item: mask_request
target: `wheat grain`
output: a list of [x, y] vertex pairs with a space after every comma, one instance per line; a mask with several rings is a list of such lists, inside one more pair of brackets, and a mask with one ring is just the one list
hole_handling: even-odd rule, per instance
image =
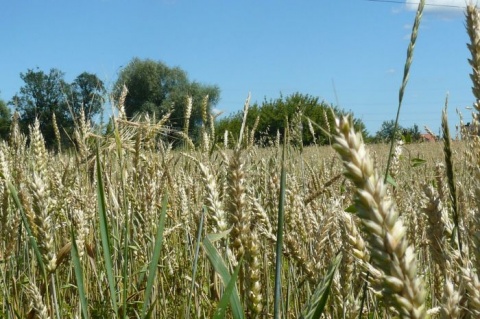
[[51, 317], [48, 314], [48, 310], [44, 302], [41, 294], [40, 291], [35, 283], [31, 282], [30, 282], [26, 288], [26, 292], [29, 298], [29, 305], [33, 312], [35, 317], [41, 319], [47, 319]]
[[444, 211], [442, 203], [439, 197], [435, 192], [434, 187], [428, 184], [424, 186], [424, 192], [428, 200], [424, 208], [424, 211], [427, 217], [428, 224], [426, 232], [427, 234], [429, 249], [434, 266], [433, 273], [433, 282], [434, 292], [437, 299], [440, 300], [441, 296], [443, 281], [447, 274], [447, 268], [446, 259], [448, 255], [446, 252], [446, 231], [443, 219]]
[[54, 246], [54, 239], [52, 233], [53, 228], [52, 223], [52, 216], [50, 209], [49, 191], [40, 177], [34, 172], [33, 178], [29, 186], [33, 196], [33, 210], [35, 214], [34, 221], [37, 231], [37, 242], [48, 271], [53, 272], [56, 268], [56, 258]]
[[440, 312], [440, 318], [460, 318], [461, 312], [460, 301], [461, 303], [461, 294], [455, 288], [452, 282], [447, 279], [444, 286], [444, 291], [442, 299], [442, 304]]
[[228, 195], [227, 208], [229, 219], [229, 223], [232, 227], [231, 235], [232, 243], [238, 261], [242, 255], [243, 257], [247, 237], [249, 236], [250, 222], [250, 214], [247, 207], [245, 185], [246, 181], [245, 179], [244, 158], [240, 149], [236, 149], [228, 159], [224, 153], [224, 158], [226, 159], [228, 166], [228, 173], [227, 177], [228, 183]]
[[192, 111], [193, 98], [190, 96], [187, 97], [187, 102], [185, 107], [184, 116], [185, 117], [184, 124], [183, 132], [187, 137], [189, 134], [189, 123]]
[[[470, 39], [470, 43], [467, 46], [471, 54], [471, 59], [468, 60], [472, 68], [472, 74], [470, 74], [471, 79], [473, 84], [472, 89], [473, 94], [478, 102], [480, 99], [480, 35], [480, 15], [476, 6], [472, 4], [468, 4], [466, 11], [466, 25], [467, 33]], [[480, 111], [476, 103], [474, 105], [479, 113]]]
[[355, 133], [348, 118], [336, 119], [336, 131], [334, 147], [342, 158], [346, 170], [345, 175], [356, 185], [356, 205], [358, 214], [369, 234], [368, 242], [372, 253], [373, 265], [382, 270], [384, 274], [382, 279], [383, 291], [386, 301], [394, 306], [403, 318], [425, 318], [425, 297], [422, 283], [416, 272], [416, 259], [413, 248], [409, 246], [405, 236], [405, 229], [392, 204], [386, 197], [386, 187], [375, 172], [360, 135]]
[[124, 84], [123, 83], [122, 90], [119, 97], [117, 106], [118, 110], [118, 118], [121, 119], [126, 119], [125, 104], [126, 98], [128, 94], [128, 89], [126, 85]]
[[480, 317], [480, 283], [478, 275], [478, 270], [476, 271], [468, 264], [467, 267], [462, 269], [463, 274], [463, 278], [465, 281], [465, 285], [467, 293], [468, 302], [468, 306], [469, 310], [475, 318]]
[[253, 314], [258, 316], [261, 312], [263, 307], [262, 300], [263, 302], [261, 279], [262, 270], [261, 267], [261, 245], [256, 231], [254, 228], [249, 234], [245, 241], [246, 259], [246, 265], [247, 283], [248, 307]]

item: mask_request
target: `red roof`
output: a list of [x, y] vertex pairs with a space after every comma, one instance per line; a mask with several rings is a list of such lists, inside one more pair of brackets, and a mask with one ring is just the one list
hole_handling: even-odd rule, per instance
[[433, 135], [429, 133], [424, 133], [426, 134], [421, 134], [421, 138], [425, 141], [430, 142], [435, 142], [436, 140], [435, 136], [433, 136]]

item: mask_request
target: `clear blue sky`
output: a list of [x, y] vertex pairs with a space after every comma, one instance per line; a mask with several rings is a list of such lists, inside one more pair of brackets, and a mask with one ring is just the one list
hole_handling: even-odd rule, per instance
[[[41, 0], [0, 1], [0, 98], [9, 101], [23, 84], [18, 74], [37, 67], [46, 72], [53, 68], [62, 69], [68, 82], [84, 71], [96, 74], [111, 88], [120, 69], [134, 57], [154, 59], [186, 70], [190, 79], [209, 84], [217, 84], [221, 89], [221, 100], [216, 107], [228, 114], [242, 109], [245, 98], [251, 92], [253, 102], [298, 92], [313, 95], [351, 111], [365, 122], [370, 133], [376, 133], [382, 122], [395, 117], [409, 37], [415, 14], [414, 7], [401, 0], [394, 2], [376, 2], [365, 0], [266, 0], [260, 1], [194, 0], [87, 0], [81, 1]], [[454, 125], [458, 120], [455, 109], [460, 109], [468, 122], [471, 117], [465, 108], [473, 103], [469, 73], [467, 41], [463, 11], [453, 7], [429, 6], [422, 22], [401, 117], [401, 125], [409, 127], [416, 122], [422, 130], [425, 124], [438, 133], [442, 108], [448, 91], [450, 124]], [[429, 3], [464, 6], [466, 0], [431, 0]]]

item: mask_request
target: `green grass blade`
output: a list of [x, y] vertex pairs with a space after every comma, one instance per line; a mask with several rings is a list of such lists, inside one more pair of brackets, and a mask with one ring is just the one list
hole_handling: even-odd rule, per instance
[[424, 165], [426, 165], [427, 161], [423, 159], [419, 158], [414, 158], [412, 159], [411, 160], [411, 167], [416, 167]]
[[218, 241], [222, 239], [227, 237], [227, 236], [231, 231], [231, 227], [230, 229], [220, 232], [216, 233], [208, 234], [208, 239], [213, 243]]
[[[125, 225], [123, 235], [124, 240], [123, 255], [124, 256], [123, 261], [122, 273], [123, 287], [122, 304], [123, 314], [123, 318], [126, 319], [128, 311], [127, 310], [127, 294], [129, 285], [128, 282], [129, 277], [127, 273], [128, 273], [128, 262], [129, 260], [128, 255], [130, 239], [130, 220], [128, 210], [129, 209], [125, 209], [124, 219], [125, 221]], [[123, 176], [122, 178], [122, 186], [123, 184]], [[125, 194], [125, 192], [122, 193]]]
[[323, 313], [327, 301], [330, 294], [330, 290], [334, 275], [342, 259], [342, 255], [340, 252], [335, 258], [330, 266], [328, 271], [326, 275], [317, 287], [309, 302], [306, 306], [305, 309], [299, 318], [306, 319], [319, 319]]
[[280, 307], [281, 305], [281, 289], [282, 285], [281, 278], [282, 265], [283, 249], [283, 239], [284, 217], [285, 194], [286, 188], [286, 176], [285, 157], [287, 138], [287, 133], [288, 129], [285, 129], [283, 149], [282, 154], [280, 189], [279, 199], [278, 214], [278, 222], [276, 246], [276, 259], [274, 301], [274, 319], [280, 319], [281, 315]]
[[239, 274], [243, 261], [243, 257], [242, 257], [238, 264], [227, 285], [213, 317], [213, 319], [221, 319], [225, 318], [226, 309], [227, 309], [230, 300], [235, 288], [235, 284]]
[[146, 314], [146, 318], [151, 318], [152, 314], [153, 314], [154, 308], [156, 304], [159, 299], [155, 299], [150, 306], [148, 312]]
[[102, 175], [102, 171], [99, 152], [97, 147], [97, 195], [98, 207], [100, 230], [101, 240], [103, 251], [105, 265], [113, 309], [118, 319], [118, 309], [116, 293], [116, 285], [113, 272], [113, 265], [111, 257], [109, 236], [108, 223], [106, 212], [106, 204], [103, 179]]
[[391, 185], [396, 188], [398, 187], [398, 186], [394, 178], [389, 174], [386, 175], [385, 183], [387, 183]]
[[193, 294], [195, 286], [196, 274], [198, 263], [199, 252], [201, 240], [201, 234], [202, 236], [204, 217], [206, 212], [206, 208], [207, 207], [203, 206], [202, 214], [201, 215], [198, 230], [197, 238], [197, 242], [195, 250], [195, 254], [193, 263], [192, 278], [192, 282], [190, 290], [189, 297], [187, 304], [186, 313], [186, 319], [190, 318], [190, 312], [191, 298]]
[[162, 201], [162, 209], [157, 229], [157, 231], [152, 259], [150, 263], [146, 289], [144, 301], [142, 309], [142, 318], [146, 318], [146, 316], [149, 300], [150, 299], [156, 274], [157, 267], [160, 257], [163, 241], [163, 234], [165, 222], [166, 214], [168, 200], [168, 196], [169, 195], [165, 194]]
[[74, 271], [77, 285], [83, 318], [87, 319], [89, 318], [88, 309], [88, 305], [85, 293], [83, 278], [83, 273], [78, 252], [78, 248], [76, 243], [76, 239], [72, 228], [71, 233], [72, 243], [71, 256], [73, 263], [74, 267]]
[[9, 189], [11, 195], [16, 205], [20, 212], [22, 220], [28, 235], [30, 243], [33, 249], [38, 263], [41, 271], [44, 276], [46, 276], [46, 271], [42, 256], [40, 252], [35, 238], [32, 232], [26, 215], [22, 205], [19, 199], [18, 194], [14, 185], [9, 181], [7, 181], [7, 185]]
[[406, 61], [404, 67], [404, 72], [403, 77], [402, 84], [399, 90], [399, 95], [397, 111], [396, 115], [394, 128], [392, 132], [389, 152], [386, 169], [384, 182], [386, 183], [386, 179], [389, 172], [392, 158], [394, 143], [395, 145], [395, 135], [397, 131], [400, 114], [405, 90], [408, 82], [410, 72], [410, 68], [413, 60], [413, 55], [418, 33], [419, 28], [425, 4], [425, 0], [420, 0], [416, 14], [411, 34], [410, 42], [407, 51], [407, 56]]
[[[224, 284], [227, 286], [231, 279], [227, 266], [210, 239], [209, 236], [206, 236], [203, 241], [203, 246], [208, 258], [215, 270], [220, 276]], [[234, 319], [244, 319], [244, 313], [243, 309], [238, 293], [237, 289], [234, 289], [231, 295], [230, 299], [230, 303], [232, 310], [232, 314]]]

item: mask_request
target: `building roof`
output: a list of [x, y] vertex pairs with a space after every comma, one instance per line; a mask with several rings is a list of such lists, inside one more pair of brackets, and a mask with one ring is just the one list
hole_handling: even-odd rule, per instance
[[426, 141], [431, 142], [437, 141], [436, 140], [435, 136], [429, 133], [423, 133], [425, 134], [421, 134], [421, 138]]

